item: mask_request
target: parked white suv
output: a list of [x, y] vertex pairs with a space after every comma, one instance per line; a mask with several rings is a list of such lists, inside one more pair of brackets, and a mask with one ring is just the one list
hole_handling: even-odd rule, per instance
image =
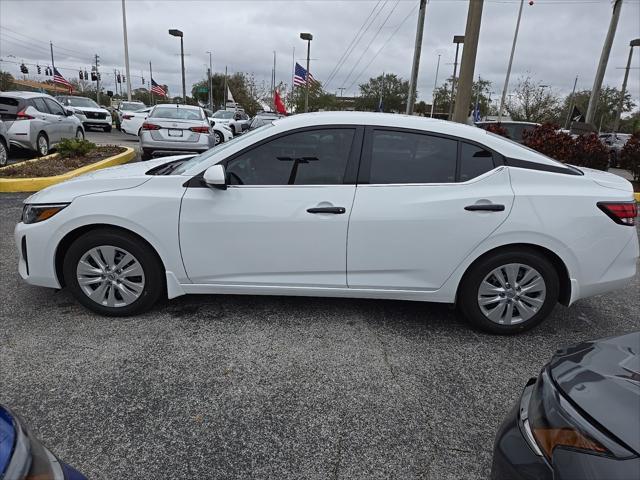
[[81, 122], [71, 110], [66, 109], [52, 97], [46, 94], [30, 92], [14, 91], [0, 92], [0, 118], [5, 124], [10, 145], [35, 151], [40, 155], [45, 156], [62, 138], [84, 138], [85, 133]]
[[55, 98], [63, 105], [73, 112], [79, 119], [82, 123], [85, 129], [90, 128], [98, 128], [110, 133], [112, 127], [112, 118], [109, 111], [99, 106], [96, 102], [89, 98], [77, 96], [59, 96]]
[[26, 199], [22, 222], [15, 229], [20, 275], [31, 284], [54, 288], [65, 286], [85, 306], [103, 315], [131, 315], [149, 308], [164, 294], [171, 298], [186, 294], [247, 294], [374, 298], [455, 303], [476, 327], [495, 333], [514, 333], [533, 327], [546, 318], [558, 302], [568, 305], [580, 299], [627, 286], [635, 278], [639, 239], [634, 224], [637, 211], [631, 184], [621, 177], [600, 171], [565, 165], [501, 137], [471, 126], [418, 117], [365, 112], [327, 112], [282, 118], [196, 156], [184, 155], [103, 170], [50, 187]]

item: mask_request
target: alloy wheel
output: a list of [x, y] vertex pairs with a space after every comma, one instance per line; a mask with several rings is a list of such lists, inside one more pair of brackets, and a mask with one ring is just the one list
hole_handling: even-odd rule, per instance
[[92, 300], [101, 305], [109, 307], [125, 307], [139, 299], [145, 287], [145, 275], [141, 264], [132, 254], [122, 248], [109, 245], [102, 245], [91, 249], [81, 256], [76, 268], [76, 277], [81, 290]]
[[505, 325], [512, 325], [527, 321], [537, 313], [544, 303], [546, 295], [546, 285], [543, 277], [537, 270], [528, 265], [517, 263], [510, 263], [493, 269], [483, 280], [479, 286], [477, 299], [480, 310], [492, 322]]
[[49, 150], [47, 138], [42, 135], [38, 138], [38, 150], [42, 157], [47, 155]]
[[222, 137], [220, 133], [216, 132], [214, 132], [215, 145], [222, 143]]

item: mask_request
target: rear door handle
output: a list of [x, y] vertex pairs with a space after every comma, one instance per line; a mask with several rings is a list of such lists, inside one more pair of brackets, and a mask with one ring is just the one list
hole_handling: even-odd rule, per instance
[[464, 207], [465, 210], [470, 211], [505, 211], [505, 206], [501, 204], [475, 204]]
[[344, 214], [347, 210], [343, 207], [314, 207], [307, 209], [308, 214], [309, 213], [315, 214], [319, 213], [340, 214]]

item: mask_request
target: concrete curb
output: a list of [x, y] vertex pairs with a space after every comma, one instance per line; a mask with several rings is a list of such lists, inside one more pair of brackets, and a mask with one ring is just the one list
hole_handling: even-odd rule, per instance
[[[47, 187], [64, 181], [91, 171], [127, 163], [136, 157], [135, 149], [128, 147], [124, 147], [126, 151], [117, 155], [110, 157], [100, 161], [68, 172], [57, 176], [29, 178], [0, 178], [0, 188], [0, 192], [31, 192], [38, 191]], [[56, 154], [10, 165], [10, 167], [31, 162], [41, 161], [51, 158], [55, 158]], [[3, 169], [8, 167], [2, 167], [0, 170], [0, 177]]]

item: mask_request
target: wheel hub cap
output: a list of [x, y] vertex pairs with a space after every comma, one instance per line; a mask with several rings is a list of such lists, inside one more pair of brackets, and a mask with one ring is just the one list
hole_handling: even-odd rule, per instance
[[524, 264], [512, 263], [495, 268], [481, 282], [478, 293], [478, 305], [483, 314], [491, 321], [498, 324], [511, 325], [527, 321], [537, 313], [544, 303], [546, 292], [546, 286], [542, 276], [536, 269]]
[[80, 259], [76, 267], [77, 280], [81, 289], [90, 299], [99, 304], [110, 307], [123, 307], [131, 304], [137, 300], [143, 292], [145, 284], [145, 276], [141, 265], [135, 257], [127, 251], [119, 247], [105, 245], [89, 249]]

